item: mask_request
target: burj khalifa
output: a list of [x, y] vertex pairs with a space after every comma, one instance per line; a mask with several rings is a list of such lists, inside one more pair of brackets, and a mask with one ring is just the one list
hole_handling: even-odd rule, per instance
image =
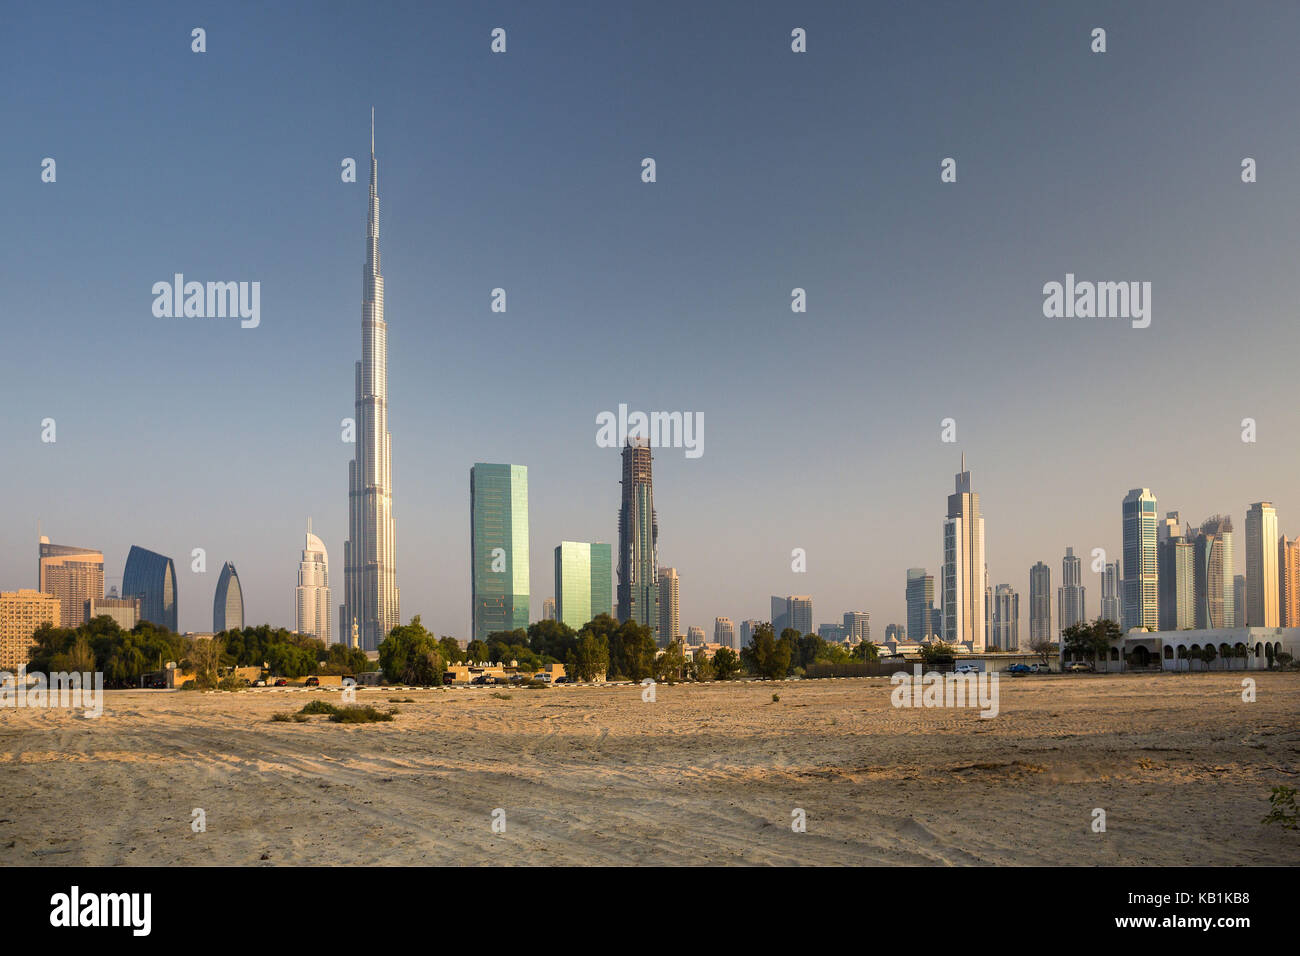
[[354, 640], [362, 650], [374, 650], [400, 621], [400, 593], [396, 583], [395, 556], [395, 524], [392, 511], [391, 440], [388, 429], [387, 329], [384, 317], [384, 281], [381, 272], [379, 245], [379, 202], [377, 190], [377, 166], [374, 150], [374, 117], [372, 109], [370, 179], [366, 261], [363, 273], [362, 323], [362, 358], [355, 366], [355, 456], [349, 467], [349, 537], [345, 545], [345, 594], [339, 638], [350, 646]]

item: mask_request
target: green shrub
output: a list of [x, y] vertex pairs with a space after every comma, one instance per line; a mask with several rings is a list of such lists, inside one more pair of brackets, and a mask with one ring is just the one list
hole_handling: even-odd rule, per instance
[[339, 723], [364, 723], [393, 721], [395, 712], [382, 712], [369, 705], [361, 706], [354, 705], [336, 709], [329, 717], [329, 721]]
[[337, 706], [321, 700], [313, 700], [302, 708], [299, 713], [305, 715], [334, 715], [341, 709]]
[[1265, 824], [1278, 824], [1284, 829], [1295, 830], [1300, 828], [1300, 811], [1296, 803], [1297, 789], [1280, 785], [1272, 788], [1270, 799], [1270, 812], [1261, 822]]

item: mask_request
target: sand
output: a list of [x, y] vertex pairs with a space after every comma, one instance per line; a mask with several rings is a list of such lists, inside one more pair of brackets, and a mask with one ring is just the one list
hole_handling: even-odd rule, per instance
[[[1001, 680], [1001, 713], [990, 721], [974, 710], [893, 708], [885, 679], [661, 686], [651, 704], [632, 686], [509, 689], [361, 690], [359, 701], [402, 711], [388, 724], [272, 723], [270, 716], [318, 699], [339, 702], [339, 692], [262, 689], [232, 694], [150, 691], [108, 692], [103, 716], [94, 721], [66, 711], [0, 710], [0, 865], [580, 864], [947, 864], [1294, 865], [1300, 862], [1300, 833], [1261, 825], [1272, 785], [1300, 786], [1300, 675], [1256, 673], [1258, 701], [1241, 701], [1241, 673], [1155, 676], [1036, 676]], [[1106, 833], [1092, 833], [1093, 808], [1106, 811]], [[206, 832], [191, 831], [193, 808], [205, 810]], [[791, 830], [796, 808], [806, 815], [806, 833]], [[493, 832], [493, 810], [504, 810], [505, 832]]]

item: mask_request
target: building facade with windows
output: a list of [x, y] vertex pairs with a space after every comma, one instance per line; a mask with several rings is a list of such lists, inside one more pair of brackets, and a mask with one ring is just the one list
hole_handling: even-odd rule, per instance
[[530, 621], [529, 533], [527, 467], [522, 465], [477, 463], [470, 469], [472, 639], [484, 640], [492, 633], [527, 628]]

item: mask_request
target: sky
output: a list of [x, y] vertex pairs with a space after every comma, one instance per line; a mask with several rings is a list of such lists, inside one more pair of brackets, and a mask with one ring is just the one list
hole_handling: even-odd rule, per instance
[[[340, 440], [359, 356], [370, 109], [376, 112], [400, 610], [441, 634], [469, 634], [469, 467], [480, 460], [529, 466], [532, 617], [553, 592], [552, 550], [562, 540], [617, 540], [620, 453], [596, 444], [596, 415], [620, 406], [703, 415], [703, 455], [659, 448], [654, 459], [660, 561], [681, 574], [681, 627], [769, 617], [769, 594], [812, 594], [816, 624], [867, 609], [875, 636], [905, 617], [905, 570], [939, 570], [945, 503], [964, 452], [985, 516], [989, 582], [1016, 586], [1026, 630], [1029, 567], [1047, 561], [1057, 587], [1064, 548], [1119, 556], [1123, 495], [1144, 486], [1186, 521], [1233, 515], [1239, 573], [1248, 504], [1273, 500], [1283, 534], [1300, 535], [1297, 273], [1300, 129], [1294, 121], [1299, 5], [949, 3], [223, 4], [8, 4], [0, 18], [0, 199], [6, 211], [0, 241], [0, 589], [36, 586], [36, 525], [55, 542], [103, 549], [108, 583], [117, 583], [132, 543], [176, 558], [182, 630], [207, 631], [222, 562], [238, 566], [249, 622], [292, 626], [293, 591], [307, 518], [329, 548], [335, 603], [341, 603], [350, 445]], [[198, 281], [260, 281], [261, 322], [154, 317], [152, 286], [178, 272]], [[1043, 286], [1070, 273], [1082, 280], [1151, 282], [1152, 323], [1043, 316]], [[1098, 613], [1099, 577], [1085, 565], [1088, 613]], [[1242, 158], [1256, 159], [1258, 182], [1241, 182]], [[791, 52], [793, 28], [807, 30], [807, 53]], [[492, 289], [507, 290], [507, 312], [490, 311]], [[358, 182], [341, 181], [344, 158], [358, 160]], [[1106, 29], [1106, 53], [1090, 52], [1094, 27]], [[957, 182], [939, 181], [945, 157], [956, 159]], [[655, 158], [657, 182], [642, 183], [642, 158]], [[506, 53], [489, 51], [495, 27], [506, 29]], [[793, 288], [806, 289], [807, 312], [791, 312]], [[206, 53], [191, 52], [193, 28], [206, 30]], [[56, 182], [41, 182], [43, 158], [56, 160]], [[1257, 441], [1242, 442], [1242, 419], [1256, 420]], [[944, 418], [956, 420], [956, 443], [941, 441]], [[807, 571], [792, 571], [792, 549], [805, 549]], [[193, 548], [206, 552], [206, 573], [191, 570]]]

